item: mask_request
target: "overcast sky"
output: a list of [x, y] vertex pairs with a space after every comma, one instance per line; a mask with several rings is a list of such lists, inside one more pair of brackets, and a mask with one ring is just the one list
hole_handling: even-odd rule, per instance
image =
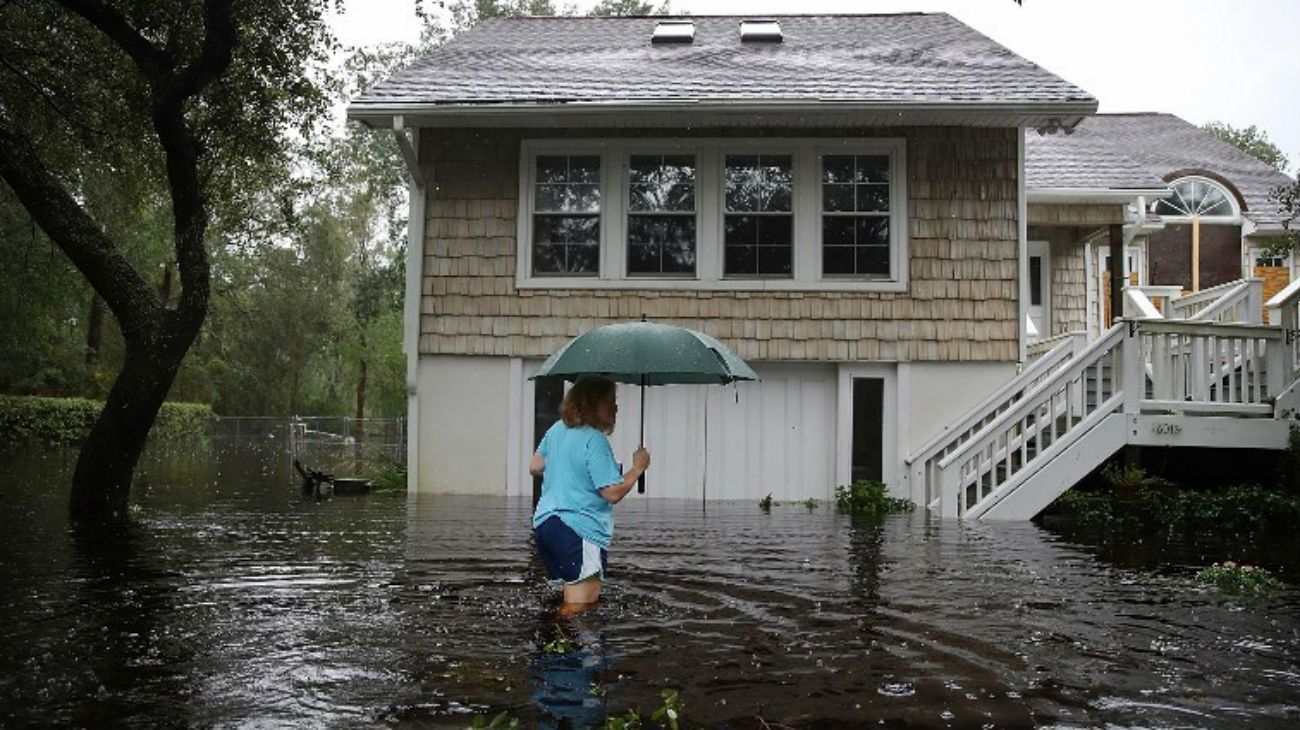
[[[693, 14], [779, 14], [795, 8], [804, 13], [947, 12], [1032, 61], [1084, 88], [1099, 99], [1101, 112], [1156, 111], [1172, 113], [1198, 124], [1217, 119], [1239, 127], [1258, 125], [1288, 155], [1292, 175], [1300, 161], [1300, 0], [1026, 0], [1018, 7], [1013, 0], [799, 0], [673, 0], [672, 9]], [[416, 0], [348, 0], [343, 14], [334, 23], [341, 42], [352, 45], [416, 40], [420, 28], [413, 11]], [[584, 11], [594, 0], [581, 0], [575, 4]]]

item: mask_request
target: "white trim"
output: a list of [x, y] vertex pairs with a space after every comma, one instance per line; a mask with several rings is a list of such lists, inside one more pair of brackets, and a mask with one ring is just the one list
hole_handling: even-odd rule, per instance
[[[416, 176], [417, 168], [408, 170], [408, 220], [405, 287], [403, 309], [403, 346], [406, 359], [406, 382], [407, 404], [406, 439], [407, 492], [412, 495], [419, 491], [420, 458], [420, 403], [418, 391], [419, 371], [419, 342], [425, 236], [425, 217], [427, 189], [423, 175]], [[411, 129], [413, 151], [418, 152], [421, 135], [421, 129]], [[416, 159], [407, 161], [418, 163], [418, 155]]]
[[1028, 201], [1032, 203], [1128, 203], [1138, 196], [1166, 197], [1169, 192], [1168, 188], [1148, 189], [1103, 189], [1081, 188], [1033, 188], [1026, 191]]
[[[1153, 214], [1158, 215], [1166, 222], [1183, 223], [1191, 222], [1195, 218], [1199, 218], [1200, 222], [1206, 224], [1242, 225], [1243, 219], [1240, 204], [1233, 192], [1222, 183], [1208, 177], [1193, 174], [1177, 178], [1169, 183], [1167, 194], [1155, 198], [1149, 204]], [[1160, 203], [1176, 194], [1175, 187], [1184, 182], [1199, 182], [1218, 190], [1234, 211], [1231, 216], [1215, 215], [1202, 215], [1196, 216], [1159, 213], [1154, 213], [1154, 208]]]
[[755, 123], [755, 115], [762, 115], [760, 122], [776, 120], [807, 127], [823, 123], [848, 126], [874, 122], [897, 125], [960, 123], [964, 126], [1038, 126], [1049, 123], [1070, 128], [1097, 111], [1097, 101], [1026, 102], [1022, 101], [889, 101], [781, 100], [670, 99], [650, 102], [621, 100], [603, 101], [569, 101], [557, 103], [494, 103], [462, 104], [416, 103], [353, 103], [346, 108], [346, 116], [372, 127], [391, 128], [391, 116], [403, 115], [407, 126], [454, 126], [574, 127], [580, 123], [682, 126], [690, 120]]
[[1029, 292], [1028, 283], [1028, 270], [1027, 201], [1025, 175], [1025, 158], [1026, 154], [1025, 127], [1019, 127], [1017, 132], [1017, 227], [1019, 300], [1018, 305], [1018, 350], [1017, 361], [1022, 366], [1026, 363], [1029, 334], [1027, 325]]
[[524, 421], [515, 415], [521, 412], [524, 386], [523, 369], [523, 362], [521, 358], [511, 357], [509, 361], [509, 372], [506, 421], [507, 425], [507, 486], [506, 490], [507, 496], [517, 496], [523, 493], [521, 489], [522, 485], [517, 475], [527, 472], [527, 466], [531, 455], [525, 455], [525, 451], [528, 447], [524, 432], [526, 423], [530, 432], [532, 421]]
[[[520, 289], [580, 289], [907, 292], [909, 271], [909, 219], [905, 138], [661, 138], [586, 138], [582, 139], [526, 139], [521, 142], [519, 162], [519, 196], [516, 249], [516, 287]], [[795, 173], [793, 279], [723, 277], [723, 157], [741, 150], [793, 155]], [[889, 154], [891, 162], [890, 198], [891, 276], [887, 279], [821, 277], [821, 207], [819, 161], [824, 154], [840, 154]], [[626, 170], [630, 154], [672, 152], [697, 155], [696, 196], [696, 276], [626, 276]], [[599, 154], [601, 158], [601, 242], [599, 276], [533, 276], [531, 257], [535, 159], [538, 153]]]
[[1042, 326], [1039, 333], [1039, 339], [1044, 339], [1058, 334], [1053, 331], [1051, 290], [1052, 276], [1052, 255], [1050, 242], [1046, 240], [1033, 240], [1027, 242], [1026, 265], [1027, 274], [1026, 279], [1029, 286], [1029, 292], [1026, 297], [1027, 304], [1026, 315], [1032, 318], [1032, 282], [1028, 280], [1032, 273], [1032, 269], [1029, 265], [1028, 259], [1036, 255], [1041, 255], [1042, 265], [1040, 270], [1042, 302], [1040, 306], [1042, 310]]
[[906, 497], [907, 485], [902, 483], [900, 466], [904, 457], [901, 451], [899, 435], [902, 431], [899, 416], [901, 399], [899, 388], [898, 363], [839, 363], [837, 369], [836, 408], [836, 439], [835, 470], [836, 485], [847, 485], [851, 483], [852, 466], [853, 380], [859, 378], [883, 379], [882, 443], [881, 447], [882, 469], [882, 481], [887, 485], [892, 496]]
[[1082, 244], [1084, 249], [1085, 267], [1085, 328], [1089, 342], [1100, 335], [1100, 310], [1097, 305], [1099, 293], [1099, 285], [1094, 278], [1093, 263], [1093, 244], [1085, 240]]

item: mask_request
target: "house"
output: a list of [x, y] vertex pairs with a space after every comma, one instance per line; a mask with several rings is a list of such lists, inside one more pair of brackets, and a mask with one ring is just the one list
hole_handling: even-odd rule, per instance
[[[1212, 289], [1243, 278], [1260, 277], [1265, 301], [1273, 297], [1294, 279], [1294, 256], [1279, 242], [1284, 233], [1282, 213], [1270, 193], [1293, 180], [1267, 164], [1174, 115], [1153, 113], [1133, 114], [1099, 114], [1085, 120], [1069, 135], [1042, 136], [1031, 133], [1027, 135], [1027, 172], [1032, 201], [1035, 186], [1053, 184], [1076, 171], [1089, 170], [1098, 176], [1135, 174], [1158, 180], [1170, 190], [1160, 197], [1147, 197], [1142, 230], [1132, 230], [1126, 241], [1126, 269], [1131, 284], [1146, 287], [1174, 287], [1191, 292]], [[1103, 242], [1095, 239], [1086, 254], [1092, 264], [1088, 271], [1089, 330], [1095, 334], [1106, 317], [1108, 256]], [[1099, 180], [1084, 178], [1076, 182], [1088, 190], [1100, 187]]]
[[[1052, 334], [1086, 329], [1090, 231], [1104, 225], [1110, 246], [1150, 226], [1126, 214], [1168, 194], [1164, 180], [1121, 153], [1098, 151], [1109, 168], [1060, 170], [1031, 191], [1026, 139], [1061, 136], [1096, 113], [1096, 99], [945, 14], [655, 18], [518, 17], [486, 21], [351, 102], [348, 117], [395, 135], [412, 178], [406, 314], [411, 491], [527, 496], [537, 487], [526, 473], [528, 456], [556, 413], [564, 385], [528, 379], [547, 354], [590, 327], [641, 317], [700, 329], [722, 340], [753, 365], [763, 381], [726, 388], [681, 386], [653, 389], [646, 401], [646, 443], [655, 455], [648, 496], [700, 499], [831, 497], [834, 486], [859, 478], [884, 480], [894, 492], [950, 514], [980, 516], [1037, 475], [1059, 493], [1070, 485], [1040, 466], [1076, 439], [1111, 444], [1121, 387], [1090, 358], [1119, 358], [1117, 327], [1091, 345], [1055, 346]], [[1092, 374], [1095, 396], [1044, 404], [1022, 400], [1081, 369]], [[631, 454], [641, 413], [632, 390], [621, 390], [615, 453]], [[1034, 409], [992, 448], [964, 461], [992, 428], [1024, 409]], [[1057, 438], [1061, 412], [1074, 436]], [[1034, 506], [1049, 492], [1026, 487]]]

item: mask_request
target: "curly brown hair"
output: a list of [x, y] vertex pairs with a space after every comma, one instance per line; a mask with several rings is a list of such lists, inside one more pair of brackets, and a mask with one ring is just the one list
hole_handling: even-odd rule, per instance
[[608, 433], [614, 424], [600, 422], [597, 407], [605, 399], [614, 396], [615, 384], [611, 379], [599, 376], [583, 376], [577, 380], [565, 395], [561, 408], [561, 417], [565, 424], [571, 428], [582, 426], [589, 426]]

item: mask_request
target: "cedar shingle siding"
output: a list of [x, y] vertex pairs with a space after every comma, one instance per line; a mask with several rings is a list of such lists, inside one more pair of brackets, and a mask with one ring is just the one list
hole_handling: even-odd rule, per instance
[[[908, 293], [592, 290], [515, 290], [516, 222], [520, 141], [526, 137], [561, 136], [563, 131], [428, 129], [420, 153], [431, 183], [427, 205], [419, 349], [422, 354], [468, 354], [543, 357], [589, 327], [641, 316], [703, 330], [730, 344], [741, 357], [768, 360], [1014, 361], [1017, 357], [1017, 129], [922, 127], [872, 130], [870, 136], [906, 137], [910, 250]], [[790, 137], [833, 133], [814, 130], [783, 130]], [[697, 130], [699, 136], [726, 136], [726, 130]], [[574, 137], [595, 137], [603, 133], [579, 130]], [[744, 136], [762, 136], [762, 131], [745, 130]]]

